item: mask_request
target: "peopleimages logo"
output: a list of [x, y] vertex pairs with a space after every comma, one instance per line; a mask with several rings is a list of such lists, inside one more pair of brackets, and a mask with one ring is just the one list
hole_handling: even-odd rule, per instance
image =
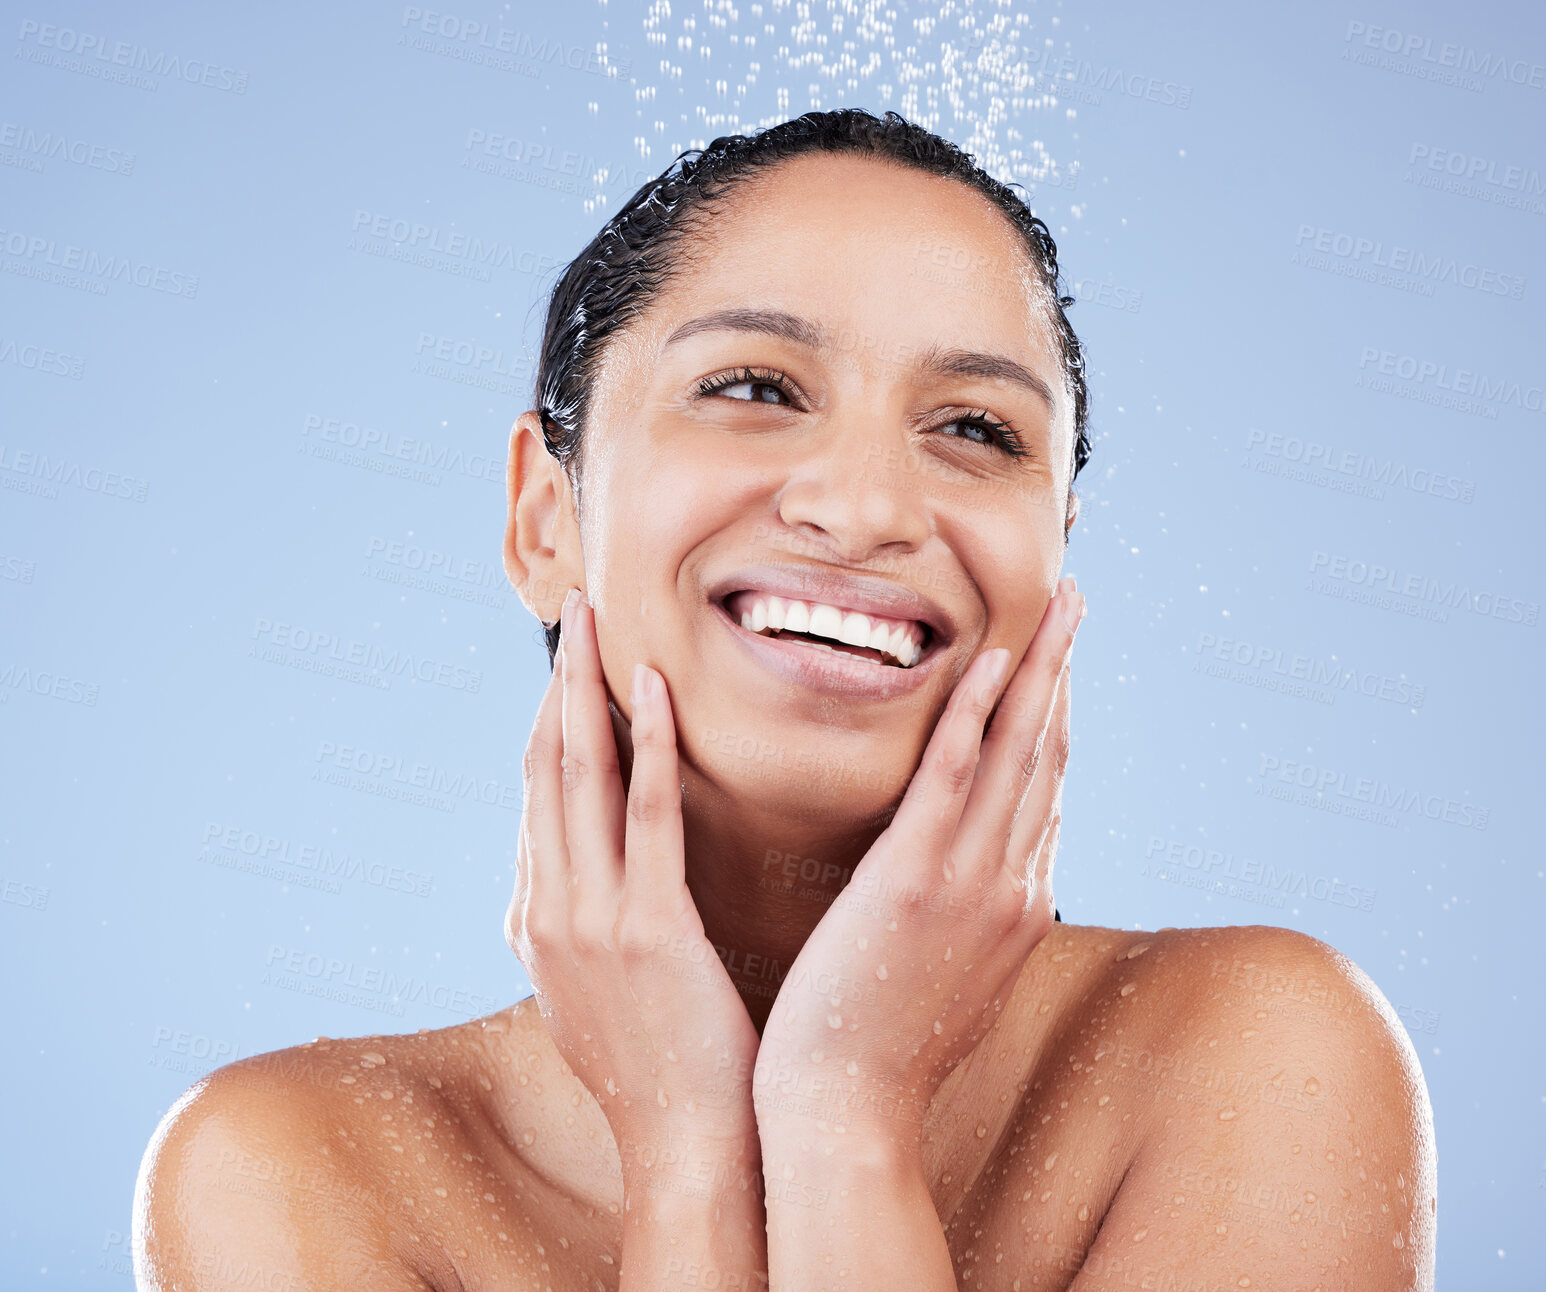
[[[1364, 64], [1388, 66], [1391, 70], [1480, 90], [1483, 78], [1546, 90], [1546, 64], [1487, 52], [1448, 42], [1436, 45], [1431, 37], [1354, 20], [1349, 22], [1344, 38], [1344, 57]], [[1378, 52], [1366, 55], [1365, 50]]]
[[[1540, 605], [1482, 589], [1474, 590], [1465, 583], [1401, 571], [1377, 562], [1362, 561], [1317, 550], [1311, 560], [1312, 589], [1315, 576], [1320, 575], [1336, 584], [1365, 591], [1380, 600], [1380, 593], [1431, 608], [1468, 610], [1476, 614], [1534, 627], [1538, 624]], [[1340, 588], [1331, 595], [1342, 595]], [[1344, 597], [1357, 601], [1361, 597]]]
[[1259, 771], [1262, 781], [1257, 792], [1272, 795], [1273, 780], [1311, 793], [1324, 802], [1328, 797], [1368, 806], [1373, 811], [1413, 813], [1423, 817], [1481, 831], [1487, 828], [1490, 808], [1409, 787], [1395, 786], [1370, 777], [1352, 777], [1339, 770], [1262, 754]]
[[1458, 287], [1520, 300], [1526, 284], [1525, 277], [1474, 264], [1460, 262], [1454, 257], [1396, 245], [1388, 246], [1381, 240], [1306, 224], [1299, 225], [1290, 262], [1432, 296], [1434, 283], [1449, 283]]

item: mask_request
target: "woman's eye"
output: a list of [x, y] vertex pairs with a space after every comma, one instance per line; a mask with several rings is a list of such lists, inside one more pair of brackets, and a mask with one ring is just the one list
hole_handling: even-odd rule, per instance
[[[1018, 435], [1009, 425], [979, 414], [975, 417], [961, 418], [943, 424], [936, 429], [952, 434], [953, 438], [960, 438], [989, 447], [997, 447], [1013, 457], [1024, 456], [1025, 451]], [[956, 427], [963, 428], [964, 434], [955, 435], [949, 430]]]
[[965, 428], [967, 433], [961, 438], [967, 438], [979, 443], [990, 446], [996, 441], [993, 432], [983, 423], [970, 419], [959, 419], [942, 425], [942, 430], [952, 427], [958, 427]]
[[785, 399], [783, 392], [775, 385], [769, 382], [753, 380], [741, 382], [720, 388], [719, 393], [732, 398], [752, 402], [777, 403]]

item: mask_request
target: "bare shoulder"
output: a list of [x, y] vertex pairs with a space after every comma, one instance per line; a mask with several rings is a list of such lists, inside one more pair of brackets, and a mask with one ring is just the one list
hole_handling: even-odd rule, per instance
[[412, 1215], [415, 1171], [407, 1150], [429, 1127], [438, 1129], [442, 1142], [457, 1140], [459, 1112], [435, 1066], [421, 1062], [425, 1034], [315, 1042], [242, 1060], [217, 1070], [185, 1092], [162, 1119], [146, 1151], [136, 1186], [134, 1216], [136, 1281], [142, 1289], [368, 1287], [393, 1290], [460, 1286], [449, 1254], [440, 1243], [426, 1243]]
[[1229, 1287], [1432, 1288], [1437, 1180], [1432, 1115], [1417, 1056], [1394, 1011], [1368, 976], [1350, 959], [1316, 938], [1277, 927], [1251, 926], [1148, 932], [1084, 929], [1071, 944], [1103, 948], [1089, 966], [1088, 1009], [1099, 1019], [1092, 1071], [1124, 1076], [1135, 1116], [1129, 1161], [1074, 1288], [1102, 1286], [1112, 1275], [1101, 1264], [1130, 1259], [1136, 1242], [1157, 1269], [1213, 1278]]

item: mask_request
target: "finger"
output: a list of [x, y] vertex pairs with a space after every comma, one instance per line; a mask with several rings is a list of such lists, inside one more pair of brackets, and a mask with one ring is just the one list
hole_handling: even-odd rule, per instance
[[521, 823], [520, 859], [523, 867], [515, 895], [522, 903], [518, 910], [514, 898], [507, 920], [507, 938], [528, 938], [533, 927], [544, 933], [559, 929], [568, 864], [563, 811], [562, 778], [562, 689], [560, 672], [556, 666], [537, 711], [522, 763], [525, 806]]
[[1057, 697], [1044, 739], [1038, 766], [1028, 786], [1008, 835], [1006, 866], [1023, 880], [1042, 882], [1050, 868], [1051, 852], [1047, 844], [1061, 818], [1061, 800], [1065, 773], [1071, 745], [1070, 700], [1071, 668], [1066, 665], [1059, 678]]
[[625, 854], [625, 901], [636, 913], [647, 913], [668, 922], [680, 915], [686, 891], [680, 771], [674, 717], [663, 679], [657, 671], [641, 663], [636, 665], [631, 699], [633, 756], [627, 803]]
[[933, 733], [886, 834], [903, 844], [909, 854], [944, 862], [946, 880], [954, 877], [950, 848], [976, 773], [985, 721], [1000, 693], [1009, 652], [1001, 647], [980, 655], [964, 673]]
[[570, 865], [569, 882], [594, 898], [613, 895], [623, 880], [623, 854], [626, 801], [622, 785], [616, 739], [611, 721], [592, 608], [579, 593], [571, 593], [564, 610], [562, 679], [563, 789], [564, 815]]
[[983, 742], [982, 762], [962, 816], [956, 844], [966, 865], [996, 868], [1004, 863], [1012, 827], [1043, 757], [1044, 743], [1059, 690], [1059, 684], [1083, 611], [1083, 598], [1066, 578], [1049, 602], [1037, 630], [993, 718]]

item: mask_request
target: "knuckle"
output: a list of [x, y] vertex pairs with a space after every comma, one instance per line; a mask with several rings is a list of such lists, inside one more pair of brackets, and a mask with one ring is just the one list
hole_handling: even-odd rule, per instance
[[583, 757], [576, 753], [566, 752], [561, 759], [562, 781], [563, 789], [567, 792], [572, 792], [580, 787], [586, 779], [589, 769]]
[[618, 919], [615, 930], [615, 942], [622, 954], [631, 958], [637, 958], [652, 952], [656, 945], [656, 937], [652, 921], [638, 912], [628, 912]]
[[659, 795], [636, 784], [631, 789], [627, 803], [627, 814], [630, 821], [640, 826], [649, 827], [658, 823], [664, 817], [664, 805]]

